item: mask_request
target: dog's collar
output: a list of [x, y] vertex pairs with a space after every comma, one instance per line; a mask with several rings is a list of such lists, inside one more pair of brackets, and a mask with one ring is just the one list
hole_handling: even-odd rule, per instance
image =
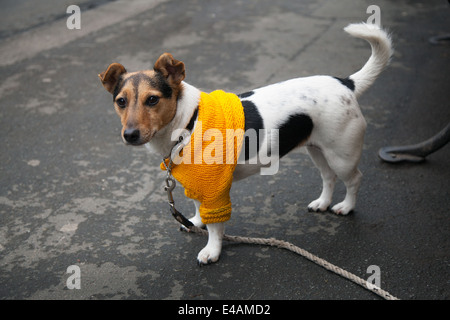
[[194, 127], [195, 121], [197, 119], [198, 113], [198, 107], [197, 107], [194, 112], [187, 126], [186, 125], [186, 130], [191, 131], [192, 131]]
[[169, 155], [168, 155], [163, 159], [163, 163], [165, 163], [165, 160], [169, 160], [169, 165], [171, 165], [174, 159], [179, 156], [179, 154], [185, 146], [189, 143], [190, 139], [191, 132], [192, 132], [194, 128], [195, 122], [197, 120], [198, 114], [198, 107], [197, 107], [194, 112], [190, 120], [182, 134], [179, 136], [177, 141], [173, 146]]

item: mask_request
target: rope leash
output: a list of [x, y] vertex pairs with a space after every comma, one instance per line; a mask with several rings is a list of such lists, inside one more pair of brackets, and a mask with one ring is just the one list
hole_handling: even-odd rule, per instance
[[[342, 277], [347, 279], [378, 295], [387, 300], [400, 300], [388, 292], [372, 284], [368, 285], [367, 281], [319, 257], [305, 250], [286, 241], [270, 238], [258, 238], [227, 235], [223, 235], [223, 240], [236, 243], [255, 244], [276, 247], [288, 250], [298, 254], [324, 268], [341, 276]], [[188, 231], [202, 235], [208, 235], [208, 231], [195, 226], [192, 226], [187, 229]]]

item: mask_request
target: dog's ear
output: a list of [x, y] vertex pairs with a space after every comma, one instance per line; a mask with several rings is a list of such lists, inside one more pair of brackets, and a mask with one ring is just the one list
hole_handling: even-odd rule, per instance
[[173, 58], [173, 56], [169, 53], [164, 53], [159, 57], [154, 66], [154, 70], [163, 74], [164, 77], [168, 80], [171, 85], [178, 85], [184, 80], [185, 76], [185, 67], [184, 63]]
[[126, 73], [126, 70], [123, 65], [122, 65], [118, 63], [112, 63], [105, 71], [98, 75], [102, 83], [106, 90], [113, 94], [115, 88], [122, 74]]

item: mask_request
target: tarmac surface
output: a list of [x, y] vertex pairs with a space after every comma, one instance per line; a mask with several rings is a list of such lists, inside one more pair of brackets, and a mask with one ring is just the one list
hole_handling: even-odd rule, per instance
[[[431, 155], [422, 164], [388, 164], [378, 158], [378, 149], [385, 146], [415, 144], [431, 137], [449, 123], [450, 45], [430, 45], [428, 38], [450, 32], [450, 8], [447, 1], [367, 1], [293, 0], [225, 1], [165, 0], [143, 1], [15, 1], [7, 0], [1, 2], [2, 18], [0, 25], [0, 127], [2, 132], [0, 160], [0, 299], [147, 299], [218, 300], [380, 299], [376, 295], [288, 251], [261, 246], [225, 243], [219, 263], [197, 267], [196, 256], [206, 243], [206, 237], [181, 232], [169, 213], [163, 186], [165, 174], [159, 169], [160, 157], [148, 153], [146, 148], [125, 147], [120, 138], [120, 122], [113, 109], [111, 96], [103, 88], [97, 76], [112, 62], [120, 62], [130, 71], [151, 68], [161, 53], [170, 52], [187, 65], [187, 82], [206, 91], [221, 89], [237, 93], [290, 78], [320, 74], [345, 77], [362, 67], [370, 55], [370, 46], [364, 41], [352, 38], [342, 30], [347, 24], [368, 20], [367, 6], [375, 4], [381, 8], [381, 23], [393, 33], [395, 52], [391, 65], [359, 101], [368, 126], [360, 168], [364, 175], [356, 210], [348, 216], [308, 212], [307, 205], [320, 195], [321, 178], [308, 156], [299, 149], [282, 160], [278, 174], [273, 176], [255, 176], [234, 184], [232, 191], [233, 215], [226, 228], [226, 234], [286, 240], [364, 279], [369, 279], [368, 267], [379, 266], [381, 287], [400, 299], [449, 299], [450, 220], [448, 215], [450, 178], [449, 145]], [[81, 7], [81, 30], [68, 30], [66, 9], [72, 3]], [[189, 217], [195, 208], [177, 187], [175, 194], [176, 205]], [[73, 273], [66, 270], [71, 266], [78, 266], [80, 289], [74, 288]], [[346, 191], [339, 182], [333, 203], [340, 201]]]

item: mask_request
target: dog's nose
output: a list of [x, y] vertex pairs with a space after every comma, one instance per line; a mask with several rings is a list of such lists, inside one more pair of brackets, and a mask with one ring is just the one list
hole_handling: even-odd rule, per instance
[[134, 144], [138, 142], [140, 138], [140, 132], [138, 129], [132, 128], [130, 129], [126, 129], [123, 134], [125, 141], [131, 144]]

